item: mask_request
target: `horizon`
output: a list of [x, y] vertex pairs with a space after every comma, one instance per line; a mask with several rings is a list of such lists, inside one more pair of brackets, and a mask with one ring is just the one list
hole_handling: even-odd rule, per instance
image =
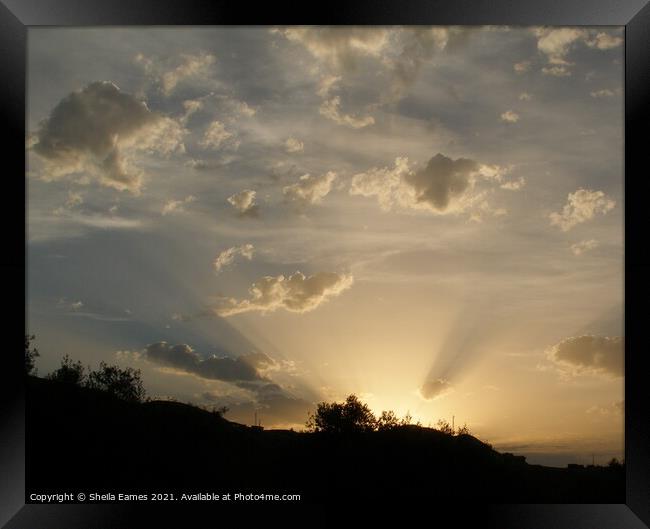
[[193, 28], [28, 28], [27, 130], [28, 332], [36, 335], [40, 374], [55, 370], [64, 354], [94, 366], [103, 361], [141, 369], [148, 395], [198, 404], [229, 406], [227, 419], [251, 425], [256, 412], [268, 428], [301, 428], [319, 401], [339, 401], [354, 392], [377, 414], [388, 409], [426, 425], [453, 418], [496, 449], [526, 456], [528, 462], [553, 466], [623, 458], [623, 28], [609, 27], [389, 27]]

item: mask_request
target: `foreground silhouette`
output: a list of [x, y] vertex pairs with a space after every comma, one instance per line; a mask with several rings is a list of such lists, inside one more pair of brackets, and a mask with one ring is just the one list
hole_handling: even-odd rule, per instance
[[[558, 469], [529, 464], [511, 454], [501, 454], [466, 432], [457, 435], [400, 421], [389, 411], [369, 427], [370, 418], [362, 408], [356, 417], [364, 427], [351, 427], [340, 405], [324, 405], [310, 418], [312, 432], [264, 430], [227, 421], [222, 410], [212, 412], [177, 402], [121, 398], [106, 381], [126, 379], [105, 366], [92, 384], [70, 383], [52, 376], [48, 380], [27, 375], [26, 407], [27, 457], [26, 463], [27, 491], [68, 490], [165, 492], [169, 491], [283, 493], [299, 493], [304, 501], [349, 501], [358, 498], [423, 498], [512, 503], [625, 503], [624, 466]], [[334, 416], [335, 429], [321, 419]], [[364, 405], [355, 400], [351, 409]], [[139, 377], [129, 382], [137, 385]]]

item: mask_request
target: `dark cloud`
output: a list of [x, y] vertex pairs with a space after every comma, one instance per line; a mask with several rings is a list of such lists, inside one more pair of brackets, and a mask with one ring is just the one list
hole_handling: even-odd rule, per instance
[[165, 154], [182, 148], [183, 129], [174, 120], [150, 111], [144, 103], [123, 92], [112, 82], [93, 82], [79, 91], [69, 94], [55, 106], [48, 118], [43, 121], [31, 141], [31, 148], [45, 162], [44, 179], [56, 179], [75, 174], [81, 174], [95, 178], [103, 185], [120, 190], [128, 190], [135, 193], [139, 192], [142, 185], [142, 172], [131, 164], [134, 151], [143, 150], [154, 150]]
[[454, 160], [439, 153], [430, 160], [425, 168], [420, 171], [405, 175], [405, 181], [412, 185], [416, 194], [416, 201], [430, 204], [433, 208], [443, 211], [447, 209], [452, 199], [460, 196], [470, 187], [472, 174], [478, 170], [479, 164], [473, 160], [462, 158]]
[[452, 386], [449, 381], [442, 379], [432, 379], [424, 382], [419, 391], [421, 396], [426, 400], [431, 400], [442, 396], [452, 390]]
[[148, 345], [142, 353], [147, 360], [166, 366], [175, 368], [188, 373], [196, 375], [202, 378], [236, 383], [241, 382], [268, 381], [259, 371], [271, 367], [275, 364], [274, 360], [262, 353], [252, 353], [233, 358], [212, 356], [204, 359], [187, 344], [170, 345], [163, 341]]
[[586, 335], [564, 339], [548, 351], [549, 358], [557, 364], [564, 371], [568, 370], [577, 374], [585, 372], [605, 374], [616, 377], [622, 377], [624, 372], [624, 337], [609, 337]]
[[396, 205], [406, 208], [424, 210], [437, 215], [456, 214], [468, 211], [472, 220], [480, 221], [483, 215], [502, 215], [507, 212], [501, 208], [493, 208], [488, 201], [488, 195], [495, 190], [497, 185], [505, 186], [512, 190], [520, 189], [524, 181], [510, 182], [504, 182], [504, 175], [508, 169], [495, 165], [486, 165], [470, 159], [463, 158], [453, 159], [438, 152], [421, 170], [414, 170], [406, 157], [398, 157], [395, 161], [394, 167], [373, 168], [365, 172], [354, 175], [349, 192], [353, 195], [376, 196], [382, 209], [389, 210]]

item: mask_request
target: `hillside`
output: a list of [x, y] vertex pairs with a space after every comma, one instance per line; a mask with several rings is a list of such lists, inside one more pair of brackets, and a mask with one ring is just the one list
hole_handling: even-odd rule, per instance
[[277, 430], [260, 430], [228, 421], [216, 414], [185, 404], [163, 401], [136, 403], [122, 401], [102, 392], [29, 376], [27, 386], [26, 428], [27, 432], [27, 490], [159, 491], [168, 491], [300, 493], [307, 502], [349, 497], [428, 497], [510, 503], [621, 503], [625, 501], [624, 473], [622, 469], [599, 467], [576, 470], [549, 468], [528, 464], [507, 454], [500, 454], [471, 435], [451, 436], [430, 428], [406, 425], [389, 431], [350, 435], [329, 435]]

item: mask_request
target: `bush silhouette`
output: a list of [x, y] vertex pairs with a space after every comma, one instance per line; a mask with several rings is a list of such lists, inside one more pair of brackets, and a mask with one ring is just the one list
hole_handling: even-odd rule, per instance
[[319, 403], [315, 414], [310, 414], [309, 418], [306, 424], [308, 430], [314, 432], [337, 433], [344, 433], [367, 432], [377, 429], [377, 421], [369, 407], [360, 401], [357, 396], [353, 394], [348, 396], [344, 403], [329, 403], [323, 402]]
[[35, 335], [25, 335], [25, 355], [24, 359], [25, 363], [25, 371], [27, 375], [32, 374], [36, 375], [37, 371], [35, 368], [35, 359], [40, 356], [38, 350], [31, 344], [35, 339]]
[[454, 435], [454, 430], [447, 420], [443, 419], [439, 419], [437, 423], [437, 429], [442, 432], [449, 435]]
[[387, 411], [382, 411], [381, 416], [376, 420], [377, 430], [382, 431], [387, 430], [394, 429], [406, 423], [403, 422], [407, 419], [400, 420], [395, 413], [391, 410]]
[[62, 360], [61, 365], [58, 369], [51, 373], [47, 377], [48, 379], [70, 384], [83, 385], [85, 378], [84, 369], [82, 364], [80, 361], [74, 362], [70, 359], [68, 355], [65, 355]]
[[465, 424], [461, 427], [457, 428], [456, 433], [456, 435], [470, 435], [471, 433], [469, 427]]
[[120, 368], [116, 366], [109, 366], [104, 362], [100, 362], [99, 369], [89, 373], [86, 384], [89, 388], [101, 390], [114, 395], [124, 400], [139, 402], [143, 401], [145, 397], [145, 392], [141, 378], [141, 371], [130, 368]]

